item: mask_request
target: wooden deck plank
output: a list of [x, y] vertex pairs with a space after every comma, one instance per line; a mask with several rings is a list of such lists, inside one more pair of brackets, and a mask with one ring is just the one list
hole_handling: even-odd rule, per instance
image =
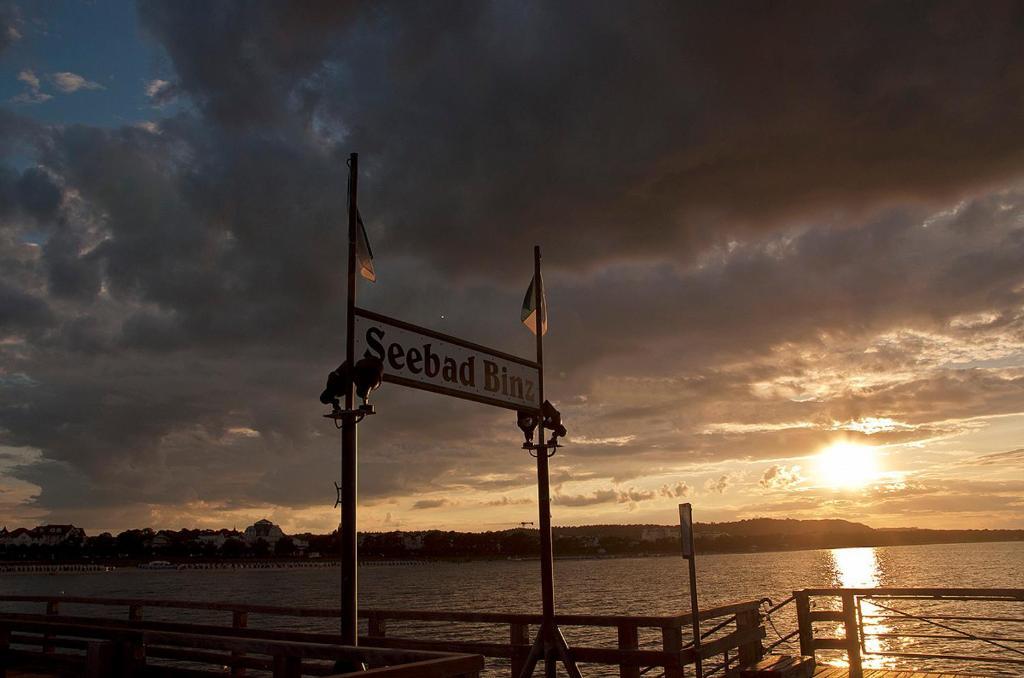
[[[969, 674], [934, 673], [913, 671], [900, 671], [884, 669], [863, 669], [863, 678], [969, 678]], [[849, 668], [825, 665], [821, 665], [816, 670], [813, 678], [849, 678]]]

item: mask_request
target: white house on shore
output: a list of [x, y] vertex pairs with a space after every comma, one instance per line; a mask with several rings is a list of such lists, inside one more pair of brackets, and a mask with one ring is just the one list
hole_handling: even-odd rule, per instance
[[237, 539], [241, 540], [242, 535], [235, 530], [221, 529], [219, 530], [205, 530], [195, 538], [195, 541], [205, 546], [211, 544], [218, 549], [222, 548], [228, 539]]
[[9, 546], [19, 546], [42, 545], [53, 546], [66, 542], [81, 542], [85, 537], [84, 529], [69, 525], [44, 525], [34, 528], [18, 528], [9, 532], [5, 527], [0, 530], [0, 545]]
[[261, 519], [245, 529], [244, 534], [244, 539], [247, 544], [251, 546], [255, 544], [258, 540], [262, 539], [270, 545], [273, 546], [277, 541], [285, 536], [282, 529], [267, 519]]

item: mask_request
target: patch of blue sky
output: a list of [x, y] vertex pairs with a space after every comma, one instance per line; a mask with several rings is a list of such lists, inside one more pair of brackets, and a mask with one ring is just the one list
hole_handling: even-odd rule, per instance
[[37, 229], [33, 229], [24, 232], [21, 236], [22, 242], [37, 245], [41, 245], [45, 243], [49, 236], [46, 232]]
[[27, 167], [38, 165], [37, 160], [35, 156], [30, 153], [19, 150], [4, 156], [4, 164], [13, 168], [22, 173]]
[[[174, 105], [159, 109], [154, 108], [145, 92], [146, 84], [155, 79], [169, 79], [171, 68], [162, 50], [139, 30], [134, 3], [123, 1], [86, 2], [81, 0], [61, 0], [51, 3], [20, 3], [23, 22], [20, 28], [23, 37], [11, 46], [0, 59], [0, 101], [4, 107], [46, 124], [81, 124], [108, 127], [137, 124], [167, 116]], [[62, 88], [58, 73], [71, 73], [82, 77], [89, 84], [69, 92], [66, 79]], [[30, 72], [39, 83], [35, 87], [33, 77], [18, 76]], [[39, 103], [27, 103], [35, 98]]]

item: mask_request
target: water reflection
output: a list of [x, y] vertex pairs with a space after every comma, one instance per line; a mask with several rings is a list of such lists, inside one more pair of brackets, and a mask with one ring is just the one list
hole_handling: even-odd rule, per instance
[[839, 587], [848, 588], [871, 588], [880, 586], [880, 573], [878, 559], [874, 547], [857, 548], [833, 549], [830, 552], [834, 565], [836, 583]]
[[[834, 585], [844, 588], [874, 588], [882, 585], [882, 574], [876, 549], [871, 547], [855, 548], [833, 549], [829, 552], [833, 566], [833, 577]], [[887, 638], [880, 638], [875, 634], [884, 634], [892, 632], [892, 628], [884, 623], [884, 620], [873, 617], [885, 612], [866, 599], [861, 599], [858, 618], [861, 622], [862, 644], [862, 664], [864, 668], [886, 668], [895, 665], [894, 658], [877, 656], [870, 653], [892, 650]], [[845, 633], [842, 623], [836, 626], [836, 635], [841, 637]]]

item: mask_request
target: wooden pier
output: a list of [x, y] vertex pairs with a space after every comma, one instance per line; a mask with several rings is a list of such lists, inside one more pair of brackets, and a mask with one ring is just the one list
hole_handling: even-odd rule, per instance
[[[864, 671], [864, 678], [971, 678], [966, 674], [954, 674], [950, 673], [944, 674], [873, 669]], [[7, 678], [77, 678], [81, 675], [73, 670], [62, 672], [34, 670], [19, 670], [15, 669], [7, 672]], [[829, 666], [818, 669], [814, 674], [814, 678], [849, 678], [849, 669], [844, 667], [833, 667]]]
[[[518, 674], [542, 615], [430, 610], [360, 610], [367, 631], [357, 647], [342, 645], [340, 635], [314, 630], [332, 628], [340, 613], [337, 608], [303, 608], [199, 601], [0, 595], [0, 657], [10, 676], [189, 676], [230, 675], [237, 678], [258, 670], [279, 678], [298, 678], [305, 675], [342, 676], [334, 663], [365, 664], [372, 669], [357, 675], [391, 678], [478, 676], [487, 664], [492, 672]], [[611, 670], [622, 678], [692, 676], [699, 651], [706, 676], [733, 678], [780, 673], [751, 673], [768, 653], [817, 659], [815, 678], [910, 678], [976, 674], [979, 661], [1024, 672], [1024, 639], [1002, 633], [961, 632], [953, 624], [978, 620], [1005, 628], [1024, 622], [1018, 605], [1014, 614], [935, 614], [933, 620], [899, 609], [909, 601], [954, 601], [961, 607], [968, 604], [1007, 604], [1024, 602], [1024, 589], [878, 589], [803, 589], [773, 607], [764, 600], [745, 601], [701, 610], [702, 640], [698, 651], [689, 637], [692, 615], [642, 616], [610, 615], [558, 615], [558, 622], [569, 638], [591, 638], [584, 643], [570, 643], [574, 661], [605, 676]], [[927, 633], [918, 628], [903, 632], [911, 643], [963, 641], [1003, 650], [1001, 654], [902, 651], [870, 639], [897, 635], [880, 631], [872, 620], [882, 615], [888, 624], [895, 620], [941, 626], [944, 633]], [[949, 670], [921, 672], [923, 662], [945, 661]], [[785, 634], [776, 627], [784, 618], [797, 627]], [[295, 630], [301, 618], [311, 630]], [[767, 625], [778, 639], [768, 641]], [[888, 669], [870, 666], [884, 660]], [[847, 664], [841, 668], [827, 665], [837, 661]]]
[[[912, 672], [914, 671], [900, 671], [884, 669], [868, 669], [863, 671], [864, 678], [964, 678], [967, 674]], [[826, 666], [818, 669], [814, 674], [814, 678], [849, 678], [850, 672], [847, 667], [840, 667]]]

